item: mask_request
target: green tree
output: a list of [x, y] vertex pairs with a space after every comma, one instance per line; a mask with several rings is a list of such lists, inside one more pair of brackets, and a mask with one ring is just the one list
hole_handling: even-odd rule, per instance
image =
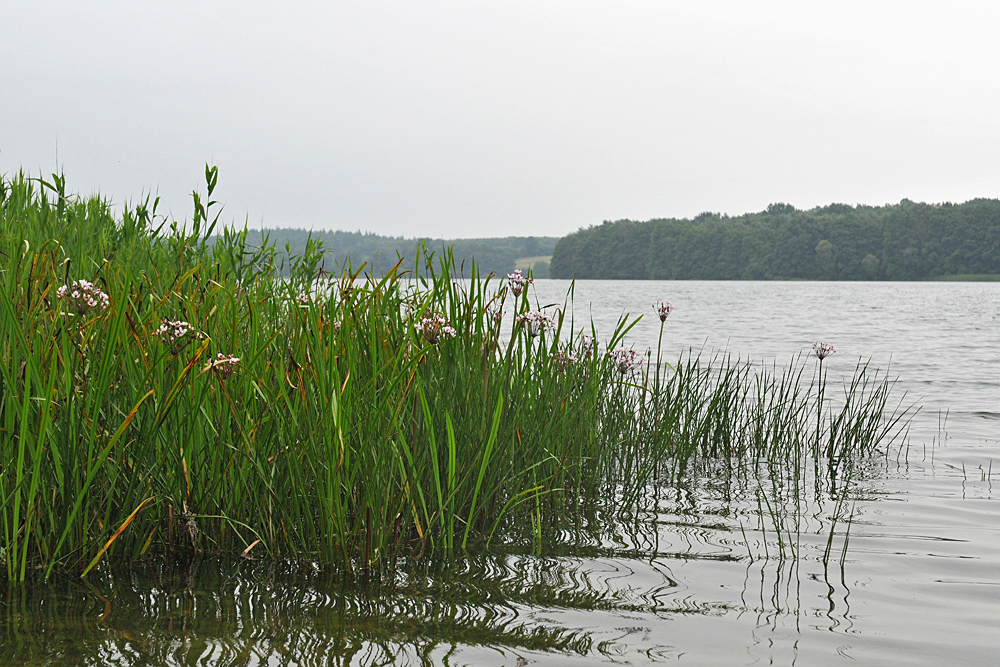
[[874, 254], [869, 253], [861, 260], [861, 264], [869, 279], [874, 280], [878, 278], [879, 264], [878, 258]]
[[820, 277], [828, 279], [833, 278], [836, 273], [836, 249], [834, 245], [824, 238], [816, 245], [815, 250], [818, 273]]

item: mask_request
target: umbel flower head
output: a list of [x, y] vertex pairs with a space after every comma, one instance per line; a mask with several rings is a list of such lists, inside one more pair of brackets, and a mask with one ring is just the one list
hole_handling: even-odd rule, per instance
[[110, 301], [108, 296], [87, 280], [79, 280], [60, 287], [56, 293], [57, 298], [66, 301], [70, 311], [82, 316], [92, 309], [105, 310], [109, 305]]
[[422, 334], [424, 339], [430, 344], [435, 345], [445, 338], [452, 338], [456, 336], [456, 331], [443, 316], [428, 316], [423, 318], [415, 324], [416, 331]]
[[609, 353], [609, 357], [622, 375], [627, 374], [640, 369], [645, 362], [645, 357], [633, 349], [619, 348]]
[[665, 321], [674, 308], [671, 302], [666, 302], [658, 300], [651, 305], [662, 323]]
[[564, 346], [560, 346], [556, 352], [548, 354], [559, 371], [563, 372], [565, 371], [576, 363], [578, 359], [573, 350]]
[[203, 339], [205, 335], [195, 329], [187, 321], [170, 321], [164, 320], [160, 325], [155, 334], [159, 339], [169, 347], [171, 353], [176, 354], [182, 350], [191, 342], [196, 339]]
[[821, 360], [836, 352], [832, 344], [824, 342], [817, 342], [813, 344], [812, 348], [816, 356]]
[[554, 327], [554, 320], [550, 317], [539, 311], [529, 311], [517, 317], [517, 322], [525, 327], [530, 337], [534, 338], [538, 336], [543, 332]]
[[508, 283], [512, 292], [515, 297], [520, 297], [524, 289], [528, 285], [533, 284], [533, 279], [523, 276], [521, 270], [517, 269], [511, 274], [507, 274]]
[[220, 379], [225, 380], [231, 377], [238, 372], [241, 359], [232, 355], [225, 355], [219, 352], [214, 359], [210, 360], [203, 370], [203, 372], [210, 370]]

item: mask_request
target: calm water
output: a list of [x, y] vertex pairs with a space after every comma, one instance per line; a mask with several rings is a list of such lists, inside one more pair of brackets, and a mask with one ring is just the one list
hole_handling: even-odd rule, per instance
[[[1000, 660], [1000, 504], [992, 485], [1000, 476], [1000, 284], [621, 282], [589, 281], [576, 285], [575, 312], [579, 326], [593, 317], [600, 331], [610, 332], [622, 313], [649, 314], [628, 336], [637, 349], [655, 347], [659, 324], [649, 309], [653, 299], [671, 300], [677, 308], [668, 321], [665, 345], [670, 356], [689, 349], [728, 352], [757, 361], [784, 364], [819, 340], [834, 343], [838, 352], [827, 361], [832, 377], [865, 358], [899, 376], [898, 388], [922, 406], [912, 425], [908, 452], [874, 467], [859, 487], [848, 537], [842, 523], [833, 527], [832, 560], [823, 565], [834, 508], [820, 500], [804, 499], [797, 505], [795, 559], [780, 543], [751, 494], [734, 496], [709, 480], [672, 494], [587, 544], [536, 554], [483, 554], [451, 565], [426, 564], [380, 586], [345, 583], [307, 567], [289, 569], [253, 563], [221, 564], [207, 560], [190, 566], [92, 576], [89, 582], [54, 581], [46, 587], [0, 593], [0, 664], [239, 665], [413, 664], [554, 665], [680, 663], [698, 665], [997, 664]], [[540, 305], [564, 301], [568, 282], [538, 280], [534, 290]]]

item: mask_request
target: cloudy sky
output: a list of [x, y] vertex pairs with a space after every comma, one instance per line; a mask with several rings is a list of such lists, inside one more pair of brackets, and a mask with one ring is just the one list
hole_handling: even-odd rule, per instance
[[692, 216], [706, 210], [738, 214], [783, 201], [804, 209], [833, 202], [880, 204], [908, 199], [937, 202], [1000, 196], [1000, 2], [668, 2], [503, 1], [401, 2], [57, 1], [5, 2], [0, 23], [0, 173], [65, 171], [70, 188], [84, 194], [98, 191], [117, 202], [153, 190], [176, 218], [190, 217], [190, 191], [204, 186], [204, 163], [218, 164], [225, 219], [257, 225], [356, 230], [407, 236], [561, 235], [606, 219]]

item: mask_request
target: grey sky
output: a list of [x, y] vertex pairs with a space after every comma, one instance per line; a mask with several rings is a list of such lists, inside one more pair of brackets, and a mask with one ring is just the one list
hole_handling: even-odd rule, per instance
[[740, 214], [780, 201], [804, 208], [835, 202], [880, 204], [907, 199], [935, 202], [1000, 196], [1000, 3], [992, 2], [468, 2], [305, 2], [135, 2], [6, 2], [0, 15], [0, 171], [53, 172], [56, 151], [72, 189], [85, 194], [97, 190], [117, 201], [153, 189], [177, 218], [190, 217], [190, 190], [203, 187], [204, 163], [218, 164], [225, 219], [262, 224], [452, 237], [564, 234], [605, 219], [691, 216], [706, 210]]

